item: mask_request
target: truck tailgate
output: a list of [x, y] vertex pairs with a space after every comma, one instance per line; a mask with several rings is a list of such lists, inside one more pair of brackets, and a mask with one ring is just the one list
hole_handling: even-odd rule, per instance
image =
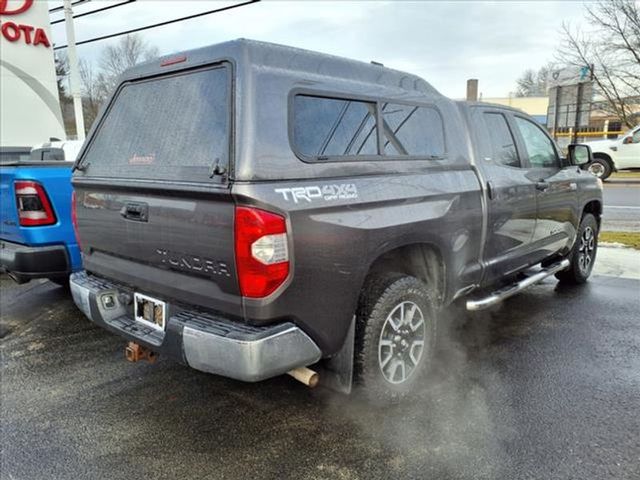
[[182, 70], [126, 82], [116, 91], [79, 160], [73, 181], [76, 192], [77, 221], [86, 270], [129, 285], [139, 292], [174, 302], [183, 302], [222, 311], [228, 314], [241, 316], [241, 302], [235, 270], [234, 244], [234, 204], [227, 182], [214, 172], [226, 170], [229, 164], [231, 121], [231, 68], [226, 62]]
[[193, 304], [241, 316], [241, 302], [235, 270], [234, 247], [234, 202], [227, 187], [211, 188], [207, 193], [181, 192], [179, 196], [174, 192], [123, 187], [96, 187], [75, 181], [77, 218], [85, 268], [89, 271], [132, 286], [138, 291], [164, 299]]
[[11, 166], [2, 166], [0, 169], [0, 216], [1, 220], [0, 229], [0, 239], [20, 243], [24, 240], [21, 234], [19, 227], [18, 215], [14, 187], [14, 180], [17, 167]]

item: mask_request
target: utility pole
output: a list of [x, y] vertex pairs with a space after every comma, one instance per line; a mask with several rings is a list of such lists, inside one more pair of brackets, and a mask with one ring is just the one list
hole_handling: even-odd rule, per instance
[[64, 8], [66, 32], [68, 48], [68, 55], [70, 74], [70, 85], [74, 106], [74, 112], [77, 136], [78, 140], [84, 141], [85, 137], [85, 130], [81, 95], [79, 69], [76, 47], [71, 0], [64, 0]]
[[474, 102], [478, 101], [478, 79], [468, 79], [467, 82], [467, 90], [466, 97], [467, 101]]
[[577, 93], [576, 95], [577, 99], [575, 115], [574, 130], [574, 134], [572, 139], [572, 143], [577, 143], [578, 135], [578, 131], [581, 125], [581, 121], [582, 109], [581, 110], [583, 99], [583, 88], [584, 84], [581, 82], [577, 86]]
[[554, 87], [556, 89], [555, 93], [554, 108], [554, 118], [553, 137], [556, 141], [558, 137], [558, 126], [560, 119], [560, 113], [561, 91], [562, 86], [558, 86]]

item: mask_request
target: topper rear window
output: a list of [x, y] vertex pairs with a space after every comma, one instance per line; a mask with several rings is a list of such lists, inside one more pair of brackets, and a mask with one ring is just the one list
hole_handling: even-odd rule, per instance
[[128, 83], [121, 87], [92, 139], [87, 151], [81, 160], [82, 164], [91, 176], [153, 180], [201, 181], [209, 179], [209, 173], [215, 163], [225, 168], [229, 161], [230, 127], [230, 69], [227, 65]]

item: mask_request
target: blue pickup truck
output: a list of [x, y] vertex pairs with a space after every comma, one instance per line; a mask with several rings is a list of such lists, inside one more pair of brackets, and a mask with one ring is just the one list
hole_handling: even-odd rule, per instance
[[52, 148], [41, 148], [32, 150], [30, 159], [0, 159], [0, 269], [20, 284], [36, 278], [46, 278], [61, 285], [67, 285], [70, 273], [81, 269], [81, 257], [72, 222], [71, 200], [73, 192], [70, 179], [73, 162], [67, 161]]

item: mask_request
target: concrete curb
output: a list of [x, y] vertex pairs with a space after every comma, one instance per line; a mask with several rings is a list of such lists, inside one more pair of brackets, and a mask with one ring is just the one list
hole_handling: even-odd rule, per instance
[[595, 275], [611, 276], [625, 278], [640, 280], [640, 251], [620, 244], [600, 244], [597, 253], [596, 261], [594, 266], [593, 273]]
[[605, 186], [611, 185], [622, 186], [640, 186], [640, 178], [636, 179], [616, 179], [608, 178], [604, 183]]

